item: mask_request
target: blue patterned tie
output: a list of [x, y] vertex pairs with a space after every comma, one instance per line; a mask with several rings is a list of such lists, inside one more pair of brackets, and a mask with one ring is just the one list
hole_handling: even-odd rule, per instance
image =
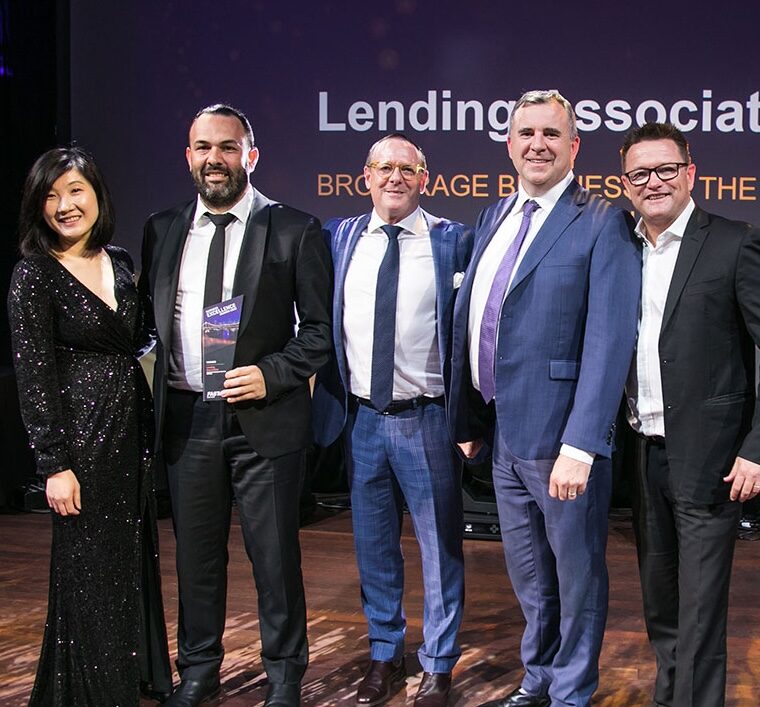
[[529, 200], [523, 205], [523, 217], [517, 234], [505, 253], [494, 278], [486, 303], [481, 323], [478, 358], [478, 369], [480, 389], [481, 394], [486, 403], [490, 402], [495, 394], [495, 372], [494, 367], [497, 329], [502, 306], [510, 279], [519, 253], [530, 226], [532, 213], [539, 207], [535, 201]]
[[206, 272], [204, 292], [204, 308], [216, 303], [222, 300], [226, 227], [236, 218], [232, 213], [218, 214], [206, 213], [206, 215], [215, 226], [215, 230], [209, 250]]
[[385, 224], [381, 227], [388, 237], [388, 245], [378, 271], [375, 300], [375, 310], [372, 352], [371, 386], [370, 399], [374, 408], [379, 411], [384, 411], [393, 400], [393, 388], [396, 308], [399, 272], [399, 249], [398, 236], [404, 230], [401, 226]]

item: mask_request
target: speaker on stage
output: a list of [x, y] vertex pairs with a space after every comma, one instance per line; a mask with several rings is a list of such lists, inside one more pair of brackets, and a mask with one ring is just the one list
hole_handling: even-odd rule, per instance
[[493, 483], [491, 463], [490, 459], [480, 464], [465, 464], [463, 471], [462, 488], [464, 516], [464, 538], [470, 538], [500, 540], [500, 530]]

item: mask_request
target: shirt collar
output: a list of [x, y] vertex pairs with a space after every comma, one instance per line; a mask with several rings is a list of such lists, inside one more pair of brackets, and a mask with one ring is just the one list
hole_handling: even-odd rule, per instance
[[[242, 197], [226, 212], [233, 214], [237, 220], [244, 224], [246, 223], [252, 207], [253, 199], [253, 189], [249, 183]], [[192, 226], [194, 228], [201, 227], [207, 225], [210, 221], [207, 215], [209, 209], [203, 202], [199, 194], [196, 201], [196, 206]]]
[[[671, 225], [658, 236], [657, 241], [659, 243], [675, 238], [682, 239], [684, 235], [688, 222], [695, 208], [694, 200], [690, 198], [688, 203], [682, 211], [680, 215], [675, 219]], [[653, 246], [646, 236], [646, 227], [643, 218], [639, 218], [635, 228], [635, 232], [639, 239], [651, 248]]]
[[[421, 208], [418, 205], [417, 209], [396, 224], [404, 229], [405, 232], [409, 232], [419, 236], [425, 233], [425, 222]], [[380, 232], [381, 226], [387, 223], [379, 216], [374, 207], [367, 228], [367, 233], [371, 233]]]
[[524, 190], [521, 183], [518, 184], [518, 194], [511, 213], [516, 213], [521, 212], [526, 201], [531, 200], [535, 201], [541, 209], [547, 212], [551, 211], [574, 178], [574, 174], [571, 169], [566, 176], [544, 194], [540, 196], [529, 196]]

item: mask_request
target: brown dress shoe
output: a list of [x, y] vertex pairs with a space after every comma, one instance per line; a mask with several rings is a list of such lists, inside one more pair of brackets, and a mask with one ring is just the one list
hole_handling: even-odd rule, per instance
[[372, 707], [383, 704], [405, 684], [406, 675], [404, 659], [396, 662], [377, 661], [373, 660], [367, 673], [359, 685], [356, 696], [356, 705], [363, 707]]
[[424, 672], [414, 703], [415, 707], [446, 707], [448, 703], [448, 698], [451, 687], [451, 673], [432, 673]]

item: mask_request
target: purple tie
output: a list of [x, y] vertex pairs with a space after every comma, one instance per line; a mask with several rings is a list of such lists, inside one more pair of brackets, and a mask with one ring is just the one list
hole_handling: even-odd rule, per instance
[[480, 393], [487, 404], [493, 399], [495, 393], [494, 368], [497, 329], [500, 314], [507, 289], [520, 250], [530, 226], [532, 213], [539, 207], [535, 201], [529, 200], [523, 205], [523, 217], [517, 234], [506, 251], [494, 277], [485, 307], [481, 323], [479, 344], [478, 365]]

